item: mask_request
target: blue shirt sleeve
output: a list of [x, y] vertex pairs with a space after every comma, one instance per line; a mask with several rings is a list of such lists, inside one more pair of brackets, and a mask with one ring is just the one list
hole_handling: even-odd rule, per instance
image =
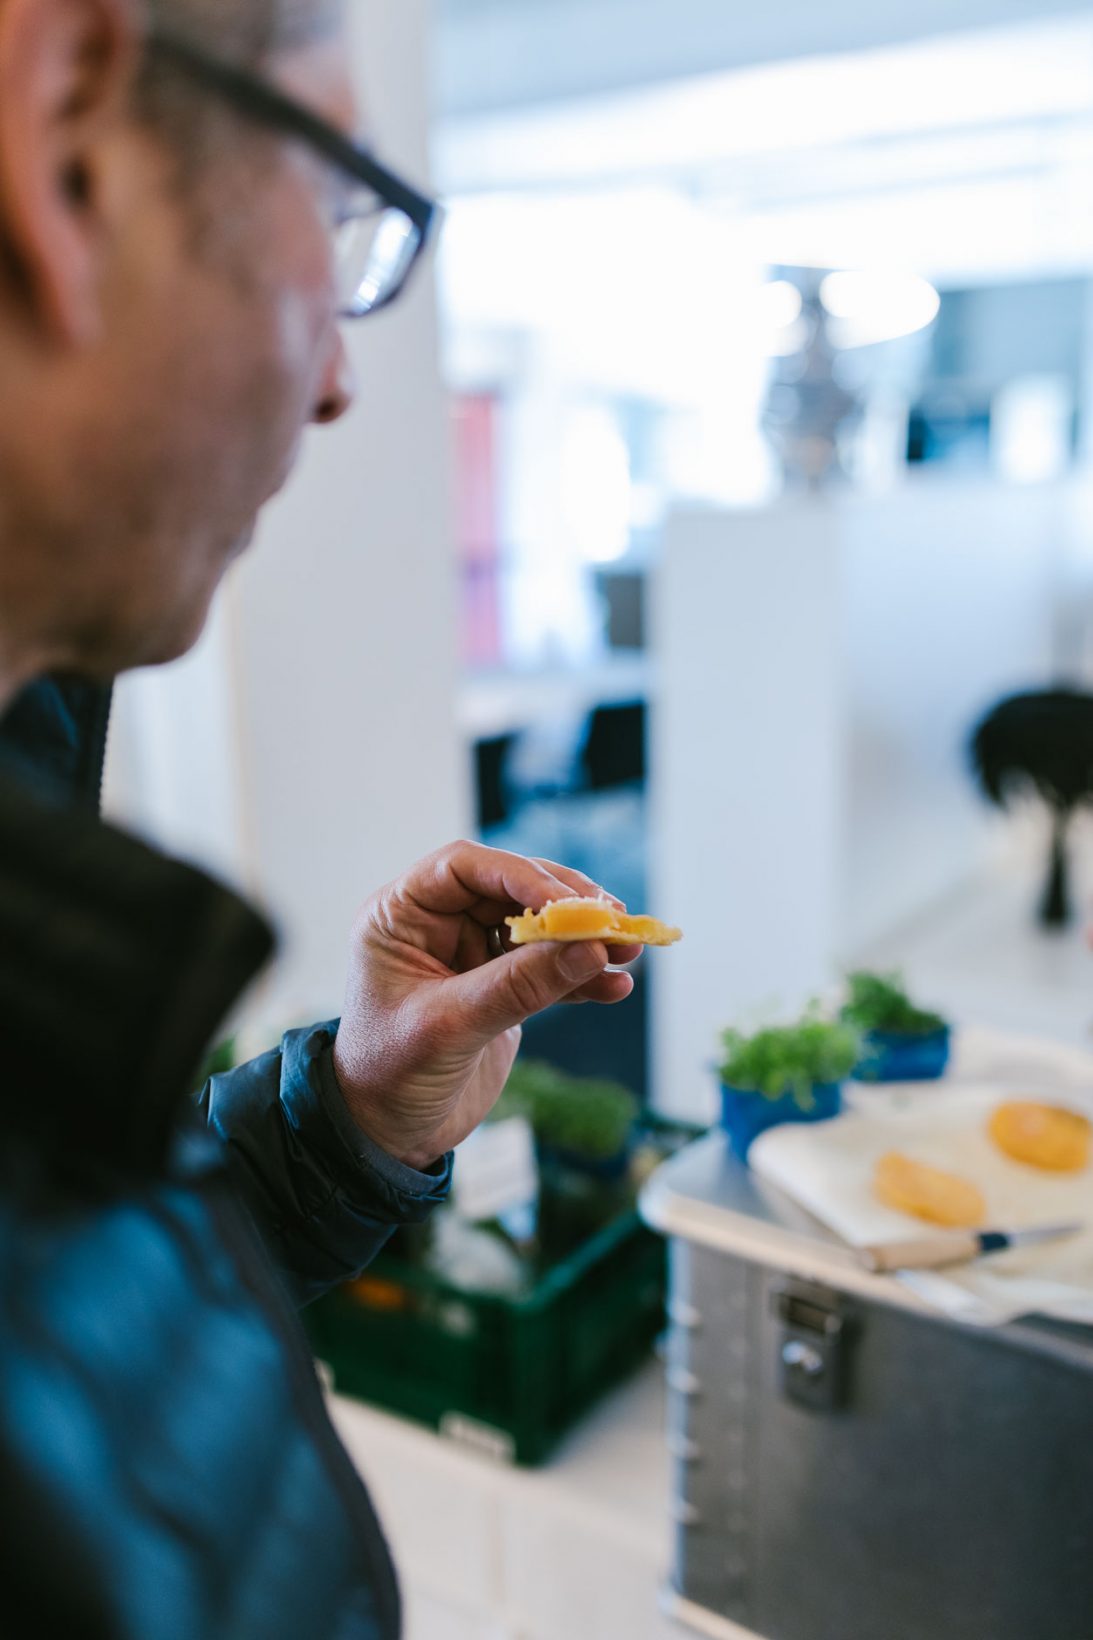
[[333, 1075], [332, 1051], [337, 1022], [287, 1033], [279, 1048], [230, 1072], [209, 1079], [200, 1100], [208, 1124], [226, 1144], [240, 1193], [269, 1251], [298, 1303], [308, 1302], [330, 1286], [361, 1273], [398, 1225], [422, 1222], [451, 1189], [452, 1155], [447, 1155], [430, 1172], [420, 1172], [392, 1158], [355, 1127]]

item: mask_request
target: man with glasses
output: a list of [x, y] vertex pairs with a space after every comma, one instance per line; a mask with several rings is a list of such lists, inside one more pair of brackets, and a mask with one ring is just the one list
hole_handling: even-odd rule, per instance
[[371, 316], [397, 297], [435, 226], [435, 206], [353, 140], [355, 113], [334, 4], [298, 0], [0, 0], [0, 897], [0, 1125], [0, 1593], [3, 1635], [200, 1640], [369, 1640], [398, 1633], [398, 1593], [384, 1542], [366, 1495], [331, 1430], [292, 1306], [363, 1267], [395, 1225], [423, 1218], [447, 1191], [452, 1149], [490, 1111], [511, 1066], [523, 1018], [560, 999], [620, 1001], [631, 989], [602, 946], [507, 948], [497, 932], [506, 913], [595, 886], [565, 868], [460, 843], [443, 849], [366, 902], [356, 921], [342, 1021], [291, 1032], [277, 1051], [205, 1086], [197, 1112], [188, 1089], [203, 1047], [271, 946], [263, 919], [223, 888], [102, 825], [96, 815], [110, 680], [125, 668], [169, 660], [194, 643], [223, 570], [250, 539], [255, 515], [289, 472], [305, 425], [343, 416], [352, 398], [338, 320]]

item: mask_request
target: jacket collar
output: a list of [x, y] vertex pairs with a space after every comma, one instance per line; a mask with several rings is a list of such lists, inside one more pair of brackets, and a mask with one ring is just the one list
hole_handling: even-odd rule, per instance
[[92, 1170], [141, 1174], [162, 1170], [179, 1117], [188, 1104], [201, 1056], [230, 1007], [273, 949], [273, 937], [267, 923], [238, 897], [192, 867], [176, 863], [120, 832], [9, 776], [0, 778], [0, 1034], [6, 1075], [0, 1097], [0, 1126], [23, 1131], [38, 1145]]

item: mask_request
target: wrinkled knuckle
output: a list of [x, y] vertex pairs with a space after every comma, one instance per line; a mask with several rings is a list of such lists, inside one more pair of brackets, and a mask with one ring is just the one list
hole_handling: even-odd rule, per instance
[[446, 863], [457, 860], [476, 848], [475, 844], [465, 837], [461, 837], [448, 844], [441, 852], [440, 858]]
[[378, 936], [390, 940], [396, 937], [398, 924], [397, 905], [397, 892], [392, 889], [387, 889], [374, 896], [362, 909], [358, 919], [357, 935], [363, 944]]

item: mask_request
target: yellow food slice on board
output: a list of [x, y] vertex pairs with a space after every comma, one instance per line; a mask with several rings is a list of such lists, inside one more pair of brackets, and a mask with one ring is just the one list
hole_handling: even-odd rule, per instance
[[529, 909], [522, 916], [506, 918], [512, 944], [519, 945], [542, 941], [561, 941], [604, 940], [613, 944], [639, 944], [666, 947], [682, 938], [682, 931], [647, 915], [629, 915], [621, 912], [607, 900], [576, 897], [547, 903], [538, 913]]
[[931, 1223], [951, 1228], [979, 1226], [983, 1223], [986, 1211], [985, 1199], [975, 1185], [960, 1177], [920, 1163], [896, 1151], [883, 1156], [877, 1164], [874, 1180], [875, 1195], [886, 1205]]
[[1079, 1172], [1089, 1164], [1092, 1124], [1083, 1116], [1066, 1108], [1033, 1102], [1012, 1101], [1000, 1105], [991, 1116], [988, 1131], [995, 1144], [1012, 1159], [1043, 1170], [1062, 1172]]

